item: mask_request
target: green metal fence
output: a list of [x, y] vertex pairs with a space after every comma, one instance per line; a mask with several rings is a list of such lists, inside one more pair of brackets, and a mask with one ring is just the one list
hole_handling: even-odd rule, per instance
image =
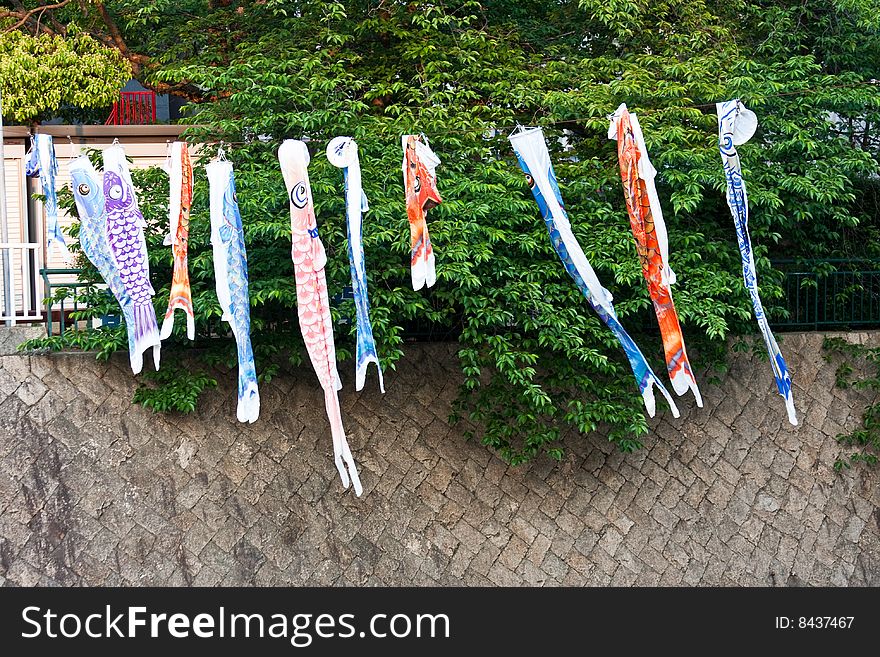
[[[773, 266], [784, 273], [784, 298], [775, 305], [782, 305], [787, 311], [787, 317], [775, 316], [771, 323], [775, 329], [807, 331], [835, 328], [880, 326], [880, 260], [856, 259], [828, 259], [824, 260], [775, 260]], [[47, 335], [52, 335], [56, 328], [60, 334], [68, 329], [79, 330], [84, 327], [69, 316], [82, 308], [77, 299], [78, 289], [93, 286], [93, 282], [60, 282], [51, 280], [53, 276], [80, 275], [80, 269], [41, 269], [40, 273], [44, 281]], [[407, 327], [407, 338], [448, 339], [455, 336], [457, 330], [448, 326], [438, 327], [419, 324]], [[119, 315], [108, 315], [101, 318], [103, 325], [119, 325]], [[333, 299], [336, 304], [346, 297], [344, 292]]]
[[783, 303], [788, 312], [788, 318], [776, 318], [771, 322], [775, 327], [794, 330], [819, 330], [834, 328], [880, 326], [880, 260], [858, 259], [828, 259], [806, 261], [784, 260], [774, 261], [774, 266], [783, 271], [785, 277], [783, 282], [784, 296]]
[[[57, 327], [59, 336], [68, 329], [76, 331], [86, 327], [80, 326], [80, 322], [72, 318], [71, 314], [83, 309], [78, 300], [79, 289], [94, 286], [97, 282], [84, 282], [77, 279], [72, 282], [66, 281], [60, 282], [51, 278], [55, 276], [79, 276], [83, 270], [79, 269], [42, 268], [40, 272], [44, 285], [44, 299], [47, 335], [51, 337]], [[101, 317], [102, 324], [110, 326], [118, 325], [119, 319], [118, 315], [107, 315]]]

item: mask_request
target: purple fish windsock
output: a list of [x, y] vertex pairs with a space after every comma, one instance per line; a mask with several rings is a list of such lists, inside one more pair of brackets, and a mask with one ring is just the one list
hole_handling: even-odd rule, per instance
[[131, 366], [135, 374], [141, 371], [143, 364], [143, 353], [152, 346], [155, 368], [159, 368], [161, 342], [152, 297], [155, 293], [149, 279], [149, 265], [144, 230], [145, 222], [139, 208], [123, 148], [119, 145], [114, 144], [103, 151], [104, 168], [103, 187], [105, 200], [106, 232], [109, 248], [124, 288], [133, 305], [133, 321], [127, 326], [134, 349], [130, 353]]
[[242, 223], [236, 195], [232, 163], [227, 160], [217, 159], [208, 164], [206, 170], [209, 182], [211, 233], [217, 296], [223, 313], [222, 319], [230, 325], [236, 342], [239, 368], [237, 418], [240, 422], [255, 422], [259, 417], [260, 403], [254, 359], [250, 335], [250, 312], [247, 261]]
[[653, 417], [655, 413], [655, 399], [653, 389], [654, 385], [666, 399], [675, 417], [679, 417], [679, 412], [671, 396], [650, 367], [643, 354], [618, 320], [612, 301], [612, 294], [601, 285], [583, 250], [573, 233], [556, 180], [543, 132], [540, 128], [531, 128], [512, 134], [509, 138], [550, 234], [551, 241], [565, 268], [585, 297], [603, 321], [615, 335], [623, 348], [632, 369], [649, 415]]
[[279, 148], [278, 157], [287, 189], [291, 215], [292, 259], [294, 264], [299, 322], [306, 347], [315, 372], [324, 391], [326, 411], [330, 422], [335, 462], [344, 486], [348, 489], [350, 476], [356, 495], [361, 496], [362, 488], [357, 470], [344, 431], [338, 394], [341, 385], [337, 369], [334, 337], [325, 272], [327, 256], [318, 232], [307, 168], [310, 158], [306, 143], [296, 140], [285, 140]]
[[716, 104], [719, 126], [719, 144], [727, 188], [727, 202], [733, 216], [741, 258], [744, 283], [752, 301], [755, 316], [767, 349], [778, 391], [784, 399], [789, 421], [793, 425], [798, 425], [792, 394], [792, 381], [785, 361], [767, 321], [759, 294], [755, 263], [748, 226], [749, 210], [746, 188], [742, 175], [741, 163], [736, 147], [745, 143], [751, 138], [757, 127], [757, 117], [737, 99]]
[[39, 176], [43, 194], [45, 199], [44, 203], [47, 219], [47, 239], [49, 249], [54, 244], [65, 246], [65, 241], [58, 222], [58, 212], [55, 182], [58, 171], [58, 165], [52, 136], [39, 133], [34, 135], [32, 145], [26, 160], [26, 175], [31, 176]]
[[[110, 247], [106, 230], [105, 197], [101, 178], [92, 165], [87, 156], [83, 155], [75, 159], [69, 166], [76, 206], [80, 220], [79, 243], [84, 253], [94, 265], [119, 303], [127, 328], [134, 325], [134, 306], [122, 280]], [[129, 354], [135, 354], [134, 331], [127, 330]]]
[[371, 325], [364, 252], [362, 240], [362, 213], [369, 209], [367, 199], [363, 191], [357, 144], [351, 137], [335, 137], [328, 145], [326, 153], [330, 163], [344, 170], [347, 215], [348, 249], [357, 322], [356, 390], [361, 391], [364, 386], [367, 368], [370, 362], [376, 363], [378, 373], [380, 390], [384, 393], [383, 375], [375, 344]]

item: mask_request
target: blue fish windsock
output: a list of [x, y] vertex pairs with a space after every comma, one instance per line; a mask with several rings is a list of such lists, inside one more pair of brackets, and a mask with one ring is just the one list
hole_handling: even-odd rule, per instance
[[134, 351], [129, 351], [133, 372], [140, 373], [143, 363], [143, 353], [152, 346], [155, 368], [159, 369], [161, 341], [152, 297], [155, 293], [149, 279], [149, 265], [144, 230], [145, 222], [139, 208], [123, 147], [115, 143], [103, 151], [104, 170], [103, 183], [107, 243], [118, 273], [133, 307], [133, 321], [127, 325], [130, 337], [133, 332]]
[[789, 421], [793, 425], [798, 425], [792, 394], [792, 381], [785, 361], [767, 321], [759, 294], [756, 273], [756, 269], [748, 227], [749, 211], [746, 187], [742, 175], [741, 163], [736, 147], [747, 142], [757, 129], [757, 117], [737, 99], [716, 104], [719, 126], [719, 145], [727, 187], [727, 202], [733, 216], [741, 258], [744, 283], [752, 301], [755, 316], [769, 355], [778, 392], [784, 399]]
[[357, 144], [351, 137], [337, 137], [328, 144], [327, 156], [330, 163], [344, 170], [346, 198], [348, 239], [349, 245], [348, 250], [357, 320], [356, 390], [361, 391], [364, 386], [367, 368], [370, 362], [376, 362], [378, 373], [380, 390], [384, 393], [384, 385], [382, 371], [375, 344], [371, 325], [364, 252], [362, 240], [362, 213], [368, 211], [368, 201], [363, 191]]
[[128, 345], [132, 369], [137, 372], [137, 362], [142, 363], [142, 358], [136, 357], [134, 333], [130, 328], [134, 325], [134, 312], [132, 300], [126, 289], [119, 272], [108, 241], [106, 228], [105, 199], [102, 180], [87, 157], [83, 154], [68, 165], [73, 187], [73, 192], [80, 221], [79, 242], [84, 253], [95, 266], [119, 304], [128, 330]]
[[61, 246], [66, 244], [58, 222], [58, 211], [55, 184], [58, 168], [52, 136], [39, 133], [34, 135], [32, 145], [26, 160], [26, 175], [31, 176], [39, 176], [43, 194], [45, 199], [44, 203], [47, 219], [47, 238], [49, 249], [54, 244]]
[[217, 159], [208, 164], [206, 168], [209, 182], [211, 233], [217, 296], [223, 313], [222, 319], [229, 323], [236, 341], [239, 368], [237, 418], [241, 422], [255, 422], [259, 417], [260, 403], [254, 359], [250, 336], [250, 311], [247, 262], [242, 222], [236, 196], [232, 163], [224, 159]]
[[566, 270], [596, 312], [618, 339], [629, 361], [649, 415], [653, 417], [655, 413], [655, 399], [653, 389], [655, 385], [666, 399], [675, 417], [679, 417], [679, 412], [671, 396], [650, 367], [639, 348], [618, 320], [612, 301], [612, 295], [600, 283], [584, 252], [573, 233], [556, 180], [543, 133], [540, 128], [531, 128], [513, 134], [509, 138], [546, 224], [552, 243]]

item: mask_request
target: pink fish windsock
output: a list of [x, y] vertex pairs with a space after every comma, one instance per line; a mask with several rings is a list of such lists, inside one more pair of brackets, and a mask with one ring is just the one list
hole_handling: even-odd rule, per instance
[[334, 337], [325, 272], [326, 253], [318, 232], [307, 168], [310, 158], [306, 144], [298, 140], [285, 140], [279, 148], [278, 156], [289, 198], [291, 219], [292, 252], [295, 274], [299, 322], [306, 347], [315, 372], [324, 391], [326, 412], [330, 423], [333, 442], [335, 463], [344, 486], [348, 488], [350, 479], [357, 496], [362, 495], [362, 486], [344, 431], [338, 394], [341, 384], [337, 370]]
[[127, 326], [134, 348], [130, 352], [130, 361], [133, 372], [137, 375], [142, 369], [144, 351], [152, 346], [155, 368], [159, 369], [161, 341], [152, 297], [155, 293], [149, 279], [149, 265], [144, 230], [146, 224], [139, 208], [123, 147], [118, 144], [114, 144], [103, 151], [104, 170], [103, 183], [105, 202], [106, 235], [113, 261], [123, 283], [125, 291], [133, 303], [133, 325]]

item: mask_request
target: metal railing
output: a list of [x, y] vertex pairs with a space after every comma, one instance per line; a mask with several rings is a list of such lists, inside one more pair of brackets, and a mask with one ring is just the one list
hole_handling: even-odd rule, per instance
[[0, 322], [10, 325], [43, 321], [43, 317], [36, 296], [34, 284], [38, 277], [41, 247], [40, 243], [18, 242], [0, 242], [0, 257], [3, 263], [0, 275], [4, 280], [2, 287], [4, 299], [0, 307]]
[[880, 260], [864, 259], [829, 259], [810, 261], [774, 261], [774, 266], [784, 272], [784, 306], [788, 312], [788, 317], [783, 319], [777, 318], [770, 323], [775, 327], [800, 330], [820, 330], [831, 327], [855, 327], [880, 326]]
[[120, 99], [114, 102], [112, 111], [106, 122], [107, 125], [144, 125], [156, 123], [156, 94], [151, 91], [136, 92], [121, 92]]
[[[829, 259], [818, 261], [774, 261], [774, 266], [783, 271], [785, 277], [783, 282], [784, 296], [780, 303], [787, 311], [787, 317], [770, 320], [774, 328], [805, 331], [852, 327], [880, 326], [880, 260]], [[85, 308], [78, 300], [78, 289], [104, 284], [99, 282], [68, 281], [58, 282], [51, 280], [52, 276], [79, 276], [81, 269], [39, 269], [45, 293], [45, 316], [48, 335], [52, 336], [56, 328], [61, 333], [68, 329], [79, 330], [89, 324], [71, 318], [71, 314]], [[458, 334], [456, 326], [437, 326], [423, 322], [409, 322], [405, 328], [409, 339], [448, 338]], [[29, 314], [19, 315], [12, 321], [39, 321], [44, 317], [34, 310]], [[347, 287], [331, 299], [334, 305], [352, 297], [351, 289]], [[115, 326], [121, 321], [119, 315], [105, 315], [99, 320], [102, 325]], [[0, 244], [0, 252], [5, 248], [24, 247], [35, 250], [41, 247], [37, 244]], [[58, 294], [64, 288], [71, 292]]]
[[[51, 280], [52, 276], [78, 276], [82, 273], [82, 269], [60, 269], [44, 268], [39, 270], [43, 280], [45, 294], [44, 298], [47, 336], [53, 336], [56, 325], [60, 336], [68, 329], [75, 331], [92, 327], [93, 322], [76, 319], [75, 313], [88, 307], [79, 303], [79, 289], [93, 287], [97, 285], [104, 285], [103, 281], [94, 282], [81, 280], [56, 282]], [[101, 325], [110, 326], [117, 326], [120, 321], [119, 315], [104, 315], [99, 318]]]

